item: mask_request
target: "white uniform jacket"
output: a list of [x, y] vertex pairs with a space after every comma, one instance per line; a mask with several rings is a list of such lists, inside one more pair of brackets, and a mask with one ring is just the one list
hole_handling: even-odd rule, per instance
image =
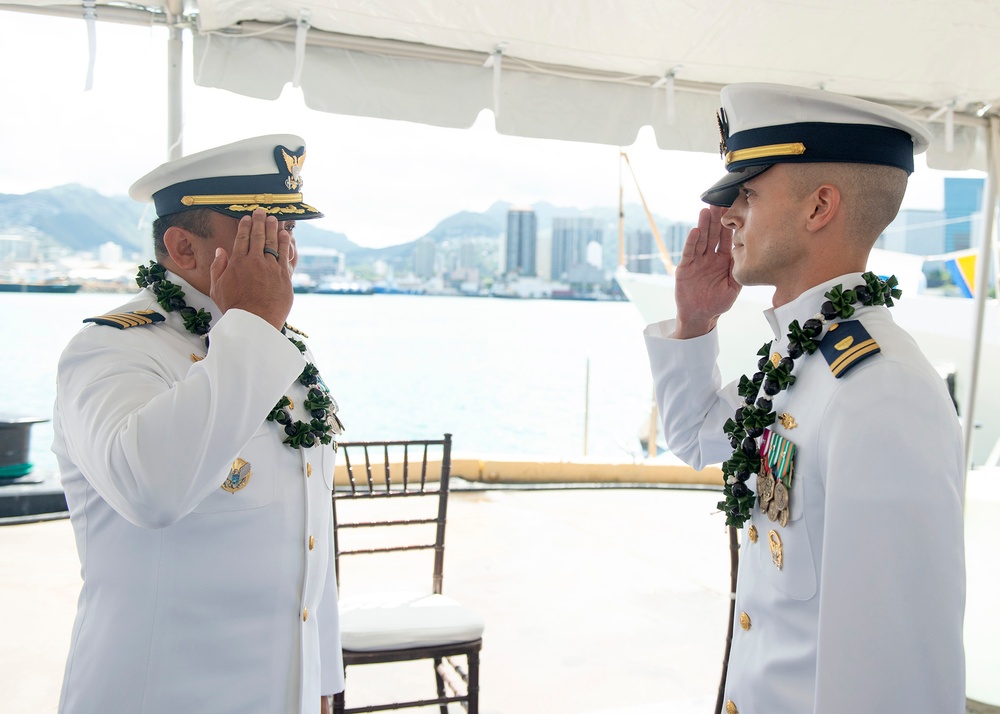
[[[771, 429], [795, 444], [789, 519], [784, 528], [756, 507], [742, 534], [733, 641], [726, 689], [727, 711], [743, 714], [857, 714], [895, 712], [914, 714], [962, 714], [965, 710], [964, 652], [962, 638], [965, 592], [962, 497], [964, 476], [963, 441], [957, 415], [942, 380], [907, 334], [893, 322], [887, 307], [859, 307], [854, 316], [881, 348], [836, 378], [820, 350], [795, 360], [795, 383], [772, 399], [776, 415], [789, 415]], [[742, 402], [734, 383], [720, 389], [716, 332], [689, 340], [671, 339], [673, 320], [648, 326], [645, 335], [667, 445], [674, 453], [697, 469], [727, 460], [733, 451], [722, 427]], [[859, 274], [850, 274], [810, 290], [791, 303], [764, 313], [776, 336], [770, 351], [786, 356], [788, 325], [815, 317], [828, 289], [841, 282], [846, 290], [864, 282]], [[755, 345], [748, 347], [747, 374], [756, 372]], [[775, 565], [772, 549], [781, 553], [782, 568]], [[756, 492], [756, 477], [746, 482]]]
[[[297, 380], [308, 359], [288, 339], [256, 315], [235, 309], [225, 313], [175, 274], [167, 276], [184, 290], [187, 305], [213, 313], [210, 343], [186, 331], [178, 312], [165, 312], [147, 289], [116, 311], [153, 310], [167, 317], [164, 322], [124, 329], [87, 324], [66, 347], [58, 367], [54, 441], [82, 568], [82, 585], [59, 708], [65, 714], [185, 714], [318, 712], [320, 697], [344, 688], [333, 553], [331, 498], [335, 453], [330, 445], [298, 450], [282, 444], [283, 427], [265, 418], [284, 394], [292, 398], [292, 419], [310, 421], [301, 403], [307, 391]], [[235, 465], [251, 477], [234, 493], [221, 488]]]

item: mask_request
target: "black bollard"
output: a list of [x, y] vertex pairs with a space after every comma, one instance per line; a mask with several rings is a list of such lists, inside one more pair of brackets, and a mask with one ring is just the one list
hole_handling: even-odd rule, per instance
[[30, 429], [33, 424], [49, 420], [45, 418], [29, 417], [14, 417], [0, 414], [0, 484], [5, 479], [15, 479], [28, 475], [34, 466], [29, 460]]

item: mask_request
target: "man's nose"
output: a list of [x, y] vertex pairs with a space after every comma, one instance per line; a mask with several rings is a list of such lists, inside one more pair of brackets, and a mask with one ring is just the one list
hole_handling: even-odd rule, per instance
[[737, 228], [741, 223], [742, 217], [739, 211], [736, 207], [739, 200], [737, 198], [737, 202], [730, 206], [721, 217], [721, 224], [727, 228], [732, 229]]

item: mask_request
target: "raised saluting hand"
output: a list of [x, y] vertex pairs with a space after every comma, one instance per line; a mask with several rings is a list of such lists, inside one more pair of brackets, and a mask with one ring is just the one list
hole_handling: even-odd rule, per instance
[[732, 230], [723, 225], [722, 218], [727, 209], [723, 207], [713, 206], [701, 210], [697, 227], [693, 228], [687, 238], [680, 261], [675, 272], [675, 297], [677, 316], [673, 338], [685, 339], [704, 335], [713, 329], [720, 315], [732, 307], [741, 288], [732, 275]]
[[217, 249], [215, 259], [211, 266], [210, 296], [223, 312], [233, 308], [242, 309], [260, 316], [278, 329], [282, 328], [292, 305], [293, 297], [289, 259], [290, 233], [279, 226], [279, 220], [262, 209], [256, 209], [251, 216], [245, 216], [240, 219], [231, 256], [222, 248]]

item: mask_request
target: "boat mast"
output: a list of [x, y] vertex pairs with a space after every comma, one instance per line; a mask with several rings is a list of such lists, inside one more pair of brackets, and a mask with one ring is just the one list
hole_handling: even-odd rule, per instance
[[619, 174], [619, 264], [624, 266], [623, 231], [623, 215], [621, 165], [621, 159], [623, 158], [630, 171], [658, 248], [660, 257], [668, 274], [673, 275], [675, 267], [666, 248], [652, 215], [644, 198], [636, 176], [626, 153], [620, 149]]
[[619, 149], [620, 156], [619, 161], [619, 241], [618, 245], [619, 251], [619, 266], [625, 266], [624, 250], [623, 227], [624, 222], [623, 199], [623, 190], [622, 167], [621, 157], [625, 155], [620, 146]]

